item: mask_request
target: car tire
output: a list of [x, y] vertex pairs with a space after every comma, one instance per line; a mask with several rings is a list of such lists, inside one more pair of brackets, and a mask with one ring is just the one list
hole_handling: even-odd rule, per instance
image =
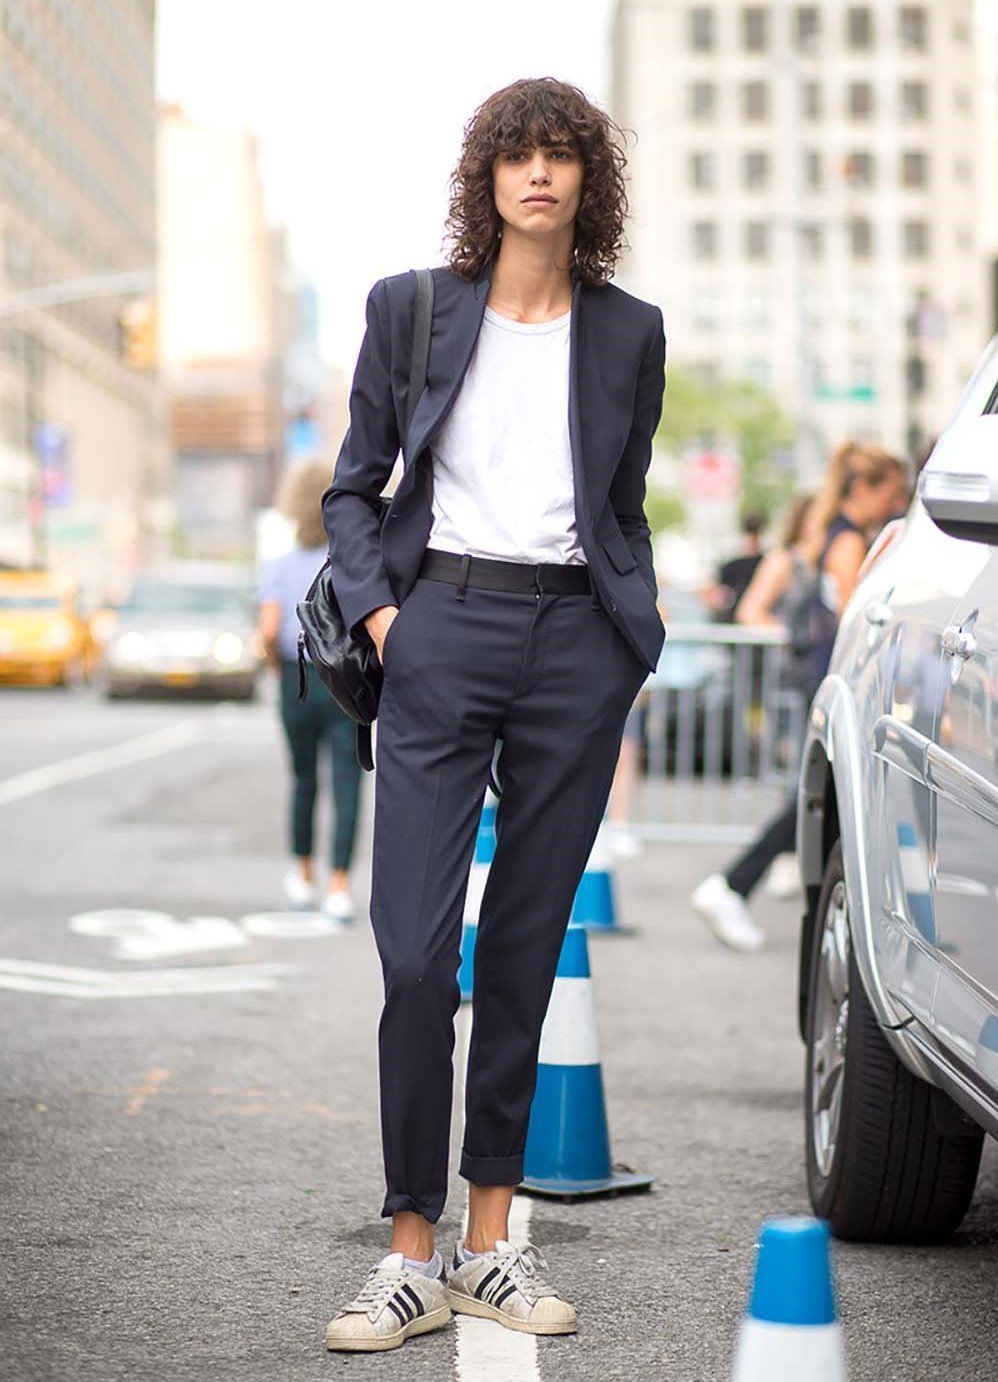
[[836, 1237], [857, 1241], [928, 1243], [945, 1239], [959, 1226], [973, 1197], [984, 1136], [944, 1093], [908, 1071], [888, 1044], [865, 994], [851, 943], [841, 844], [837, 841], [828, 858], [816, 914], [806, 1031], [805, 1123], [808, 1190], [815, 1214], [829, 1221]]

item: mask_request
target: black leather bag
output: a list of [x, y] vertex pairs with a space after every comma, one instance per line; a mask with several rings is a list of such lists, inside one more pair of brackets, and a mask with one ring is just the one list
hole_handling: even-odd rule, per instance
[[[342, 710], [358, 724], [357, 749], [360, 764], [367, 772], [373, 769], [370, 727], [377, 715], [382, 683], [382, 667], [374, 644], [365, 630], [355, 631], [346, 625], [335, 592], [335, 572], [328, 557], [311, 585], [305, 598], [296, 605], [301, 630], [298, 638], [299, 699], [306, 697], [308, 678], [306, 652], [317, 675]], [[415, 407], [426, 383], [433, 304], [433, 279], [429, 270], [414, 270], [416, 281], [413, 347], [407, 396], [405, 428], [408, 433]], [[379, 519], [382, 523], [390, 504], [382, 498]]]

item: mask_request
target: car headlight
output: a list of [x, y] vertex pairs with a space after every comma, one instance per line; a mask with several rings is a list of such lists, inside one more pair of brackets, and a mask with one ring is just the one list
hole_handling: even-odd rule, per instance
[[223, 633], [216, 637], [212, 646], [212, 654], [215, 660], [223, 665], [230, 666], [239, 662], [244, 652], [244, 644], [242, 638], [232, 633]]
[[135, 632], [126, 632], [114, 643], [114, 652], [117, 658], [125, 662], [139, 662], [148, 655], [151, 646], [149, 640], [142, 635]]

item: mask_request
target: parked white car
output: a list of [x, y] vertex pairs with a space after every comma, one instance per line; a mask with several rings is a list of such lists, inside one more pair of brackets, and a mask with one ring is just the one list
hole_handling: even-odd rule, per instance
[[806, 1046], [807, 1174], [812, 1205], [840, 1237], [860, 1240], [923, 1242], [944, 1238], [960, 1224], [974, 1192], [984, 1134], [998, 1135], [998, 336], [983, 357], [925, 468], [908, 518], [884, 536], [843, 617], [831, 668], [811, 707], [800, 780], [798, 842], [807, 903], [801, 938], [800, 1019]]

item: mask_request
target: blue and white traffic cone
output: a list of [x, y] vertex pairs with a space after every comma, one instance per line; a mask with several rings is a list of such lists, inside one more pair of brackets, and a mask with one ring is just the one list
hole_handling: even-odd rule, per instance
[[529, 1121], [521, 1190], [556, 1198], [571, 1199], [624, 1191], [648, 1189], [654, 1178], [612, 1168], [586, 932], [581, 926], [568, 926], [540, 1042], [536, 1088]]
[[600, 827], [584, 872], [577, 889], [570, 918], [570, 924], [609, 933], [624, 933], [625, 929], [617, 923], [612, 868], [612, 856], [607, 836], [607, 828], [604, 820]]
[[800, 1217], [767, 1221], [762, 1227], [758, 1246], [753, 1289], [736, 1348], [732, 1382], [845, 1382], [846, 1372], [841, 1328], [838, 1322], [831, 1271], [828, 1226], [822, 1220]]
[[496, 847], [496, 816], [498, 800], [492, 792], [487, 791], [477, 833], [474, 856], [470, 871], [465, 904], [461, 948], [461, 960], [458, 978], [462, 1003], [470, 1001], [473, 993], [474, 956], [481, 905], [486, 882]]

